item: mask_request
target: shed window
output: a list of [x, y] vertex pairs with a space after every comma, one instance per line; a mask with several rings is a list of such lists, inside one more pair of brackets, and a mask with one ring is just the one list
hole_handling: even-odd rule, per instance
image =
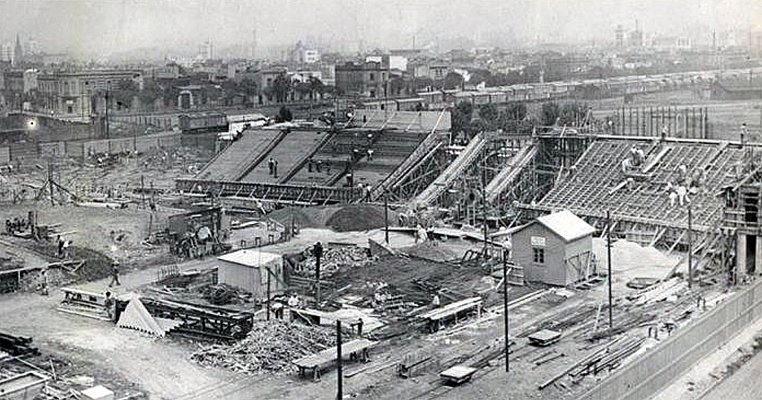
[[533, 262], [537, 264], [544, 264], [545, 258], [544, 249], [542, 248], [533, 248]]

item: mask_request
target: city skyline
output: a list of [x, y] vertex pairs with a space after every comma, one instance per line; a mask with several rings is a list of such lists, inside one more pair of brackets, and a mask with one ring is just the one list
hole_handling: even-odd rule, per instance
[[[217, 49], [250, 45], [255, 29], [258, 50], [308, 39], [315, 45], [341, 51], [367, 50], [376, 47], [387, 48], [435, 45], [456, 38], [469, 38], [475, 45], [557, 43], [613, 43], [615, 27], [622, 24], [626, 30], [634, 29], [636, 21], [643, 31], [666, 35], [680, 35], [708, 43], [712, 31], [722, 31], [732, 26], [736, 29], [762, 29], [762, 3], [746, 0], [727, 1], [701, 0], [687, 4], [674, 0], [572, 2], [568, 1], [531, 1], [527, 0], [452, 2], [438, 0], [398, 1], [293, 0], [289, 1], [261, 0], [254, 1], [230, 0], [219, 2], [205, 0], [169, 1], [142, 0], [126, 1], [1, 0], [0, 14], [15, 16], [0, 27], [0, 41], [12, 41], [18, 33], [37, 38], [43, 51], [105, 56], [149, 47], [167, 51], [192, 48], [207, 41], [212, 41]], [[683, 16], [676, 22], [674, 15]], [[337, 27], [328, 31], [327, 26]]]

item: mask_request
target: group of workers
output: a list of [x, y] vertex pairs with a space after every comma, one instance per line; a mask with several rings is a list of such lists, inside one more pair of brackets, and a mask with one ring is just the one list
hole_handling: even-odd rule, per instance
[[269, 175], [271, 175], [275, 178], [279, 177], [278, 176], [277, 174], [278, 162], [277, 160], [271, 157], [270, 159], [269, 157], [268, 163]]
[[645, 152], [640, 147], [634, 146], [630, 149], [628, 156], [622, 162], [622, 172], [627, 173], [634, 168], [641, 168], [644, 166], [646, 157], [645, 156]]
[[678, 175], [674, 185], [671, 181], [667, 183], [667, 189], [670, 201], [670, 206], [673, 207], [677, 204], [684, 206], [690, 204], [689, 194], [695, 194], [699, 192], [705, 177], [705, 171], [701, 168], [696, 168], [693, 172], [689, 174], [688, 169], [686, 165], [680, 165], [677, 170]]

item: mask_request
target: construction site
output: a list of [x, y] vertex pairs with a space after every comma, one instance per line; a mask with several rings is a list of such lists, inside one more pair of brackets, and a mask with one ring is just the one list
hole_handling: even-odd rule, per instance
[[[762, 205], [762, 147], [747, 130], [708, 133], [713, 114], [704, 107], [630, 108], [616, 107], [603, 116], [589, 112], [572, 125], [535, 126], [530, 134], [486, 130], [456, 141], [451, 108], [429, 111], [348, 110], [332, 124], [305, 121], [246, 127], [226, 142], [206, 134], [144, 149], [115, 142], [73, 158], [56, 151], [0, 170], [0, 216], [5, 223], [0, 242], [0, 399], [306, 399], [343, 398], [382, 399], [594, 399], [699, 398], [760, 349], [759, 340], [739, 334], [759, 324]], [[711, 370], [680, 384], [680, 378], [711, 358]]]

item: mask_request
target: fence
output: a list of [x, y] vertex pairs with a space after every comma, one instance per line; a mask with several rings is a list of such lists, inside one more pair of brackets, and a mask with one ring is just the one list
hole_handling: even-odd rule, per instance
[[762, 313], [762, 279], [743, 292], [737, 294], [723, 302], [691, 324], [679, 330], [675, 334], [628, 365], [620, 369], [582, 396], [577, 400], [626, 400], [647, 399], [669, 384], [686, 371], [694, 364], [726, 343], [740, 331], [758, 319]]
[[145, 152], [151, 149], [160, 148], [171, 149], [183, 146], [192, 147], [202, 147], [214, 150], [215, 134], [187, 135], [176, 133], [160, 133], [160, 134], [85, 141], [65, 141], [38, 143], [32, 142], [16, 143], [0, 148], [0, 164], [13, 164], [17, 166], [30, 166], [40, 162], [40, 158], [51, 157], [68, 157], [82, 160], [90, 154], [100, 153]]

